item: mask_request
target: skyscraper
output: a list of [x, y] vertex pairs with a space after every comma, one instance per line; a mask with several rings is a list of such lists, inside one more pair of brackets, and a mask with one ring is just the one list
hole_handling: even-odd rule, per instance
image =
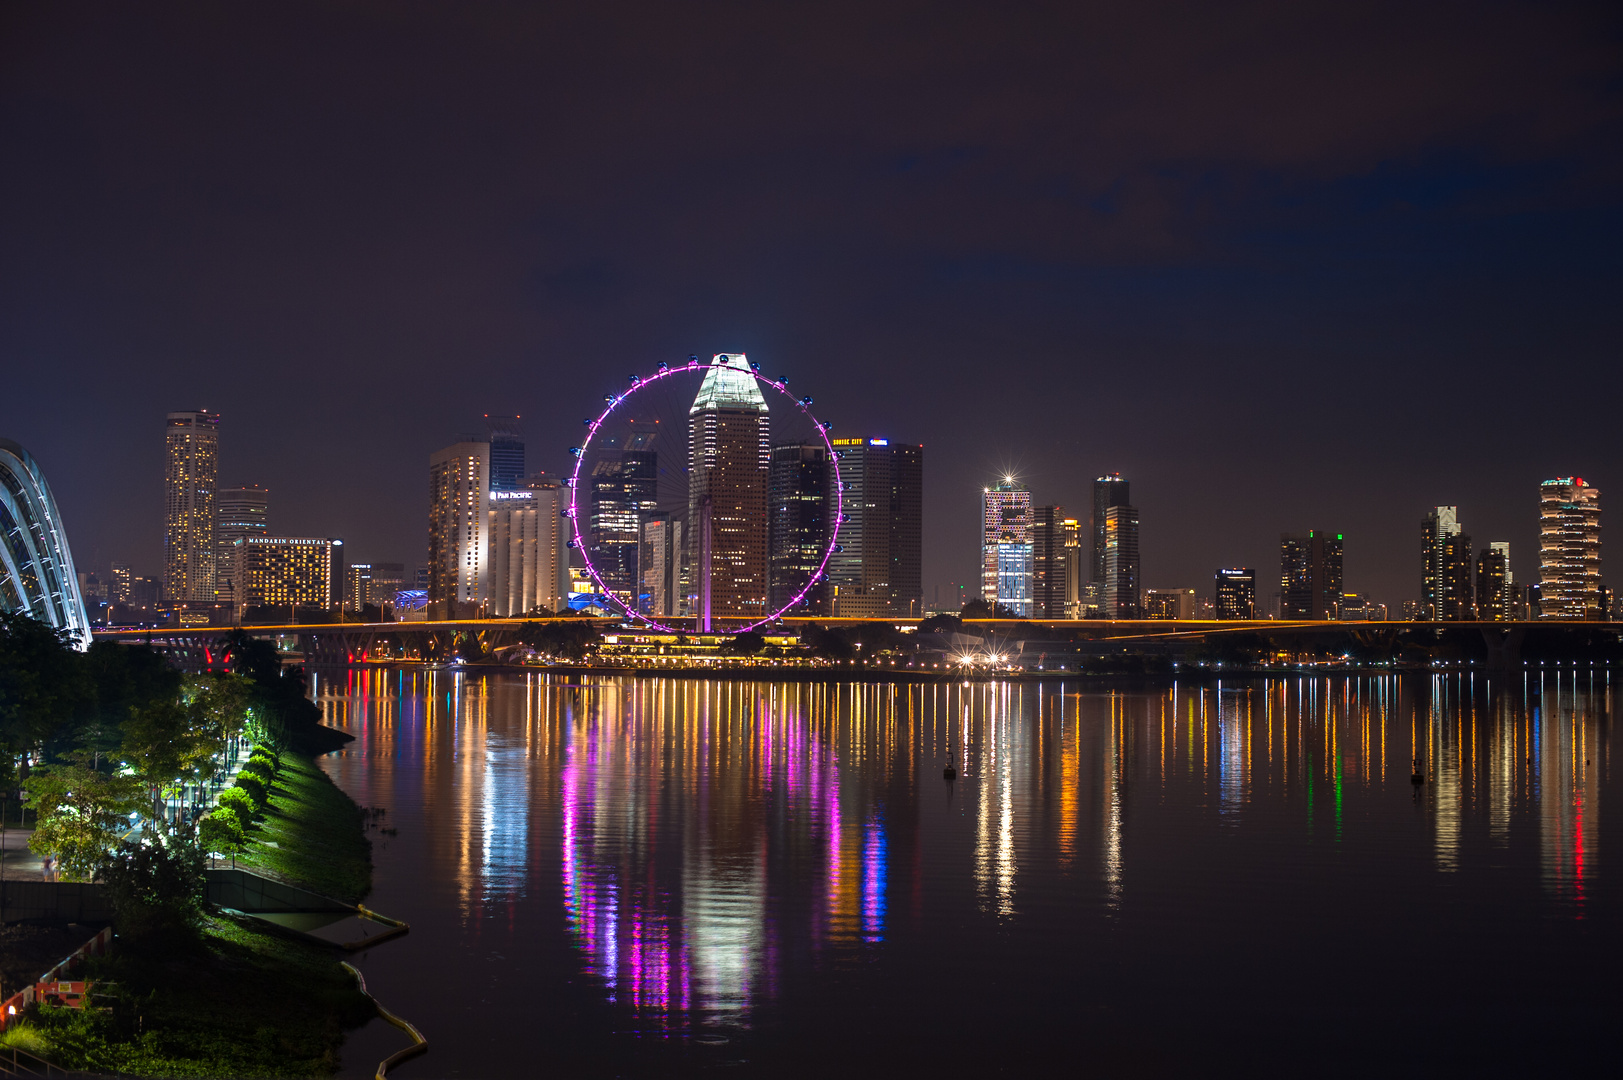
[[235, 603], [232, 587], [235, 554], [234, 543], [237, 538], [268, 535], [268, 489], [255, 485], [248, 487], [221, 489], [216, 492], [216, 598], [223, 603]]
[[1036, 617], [1050, 619], [1067, 619], [1067, 532], [1063, 506], [1045, 506], [1034, 509], [1033, 538], [1033, 606]]
[[1079, 519], [1066, 519], [1062, 522], [1063, 558], [1065, 570], [1065, 591], [1064, 618], [1069, 619], [1083, 618], [1082, 604], [1083, 570], [1081, 533]]
[[523, 481], [520, 490], [491, 491], [487, 511], [489, 613], [495, 617], [519, 617], [541, 608], [555, 613], [566, 607], [568, 591], [568, 520], [561, 514], [567, 503], [562, 481], [540, 475]]
[[1486, 621], [1510, 621], [1515, 618], [1513, 595], [1514, 580], [1509, 561], [1509, 542], [1492, 542], [1478, 555], [1476, 581], [1476, 618]]
[[845, 521], [839, 530], [839, 550], [829, 562], [829, 599], [834, 615], [856, 617], [905, 617], [921, 614], [923, 598], [921, 572], [922, 517], [922, 446], [879, 438], [834, 439], [842, 481], [848, 486], [844, 494]]
[[430, 476], [428, 619], [473, 618], [488, 596], [488, 567], [489, 443], [479, 442], [459, 442], [430, 455]]
[[484, 418], [486, 429], [486, 439], [490, 447], [490, 488], [494, 491], [513, 491], [522, 489], [525, 475], [525, 444], [519, 429], [520, 417], [493, 416], [486, 414]]
[[1214, 585], [1215, 617], [1220, 620], [1249, 620], [1256, 618], [1255, 601], [1255, 571], [1251, 568], [1223, 568], [1216, 571]]
[[1472, 583], [1472, 557], [1470, 537], [1463, 532], [1458, 520], [1457, 506], [1439, 506], [1430, 511], [1422, 521], [1422, 612], [1426, 618], [1449, 621], [1473, 618], [1475, 598]]
[[1088, 581], [1103, 586], [1106, 575], [1105, 561], [1106, 553], [1106, 512], [1109, 508], [1130, 505], [1130, 484], [1118, 473], [1097, 477], [1093, 484], [1092, 515], [1090, 521], [1092, 536], [1092, 547]]
[[1334, 620], [1339, 618], [1343, 584], [1343, 534], [1329, 534], [1319, 530], [1312, 530], [1306, 535], [1281, 534], [1281, 618], [1304, 620]]
[[1139, 518], [1137, 508], [1130, 505], [1112, 505], [1104, 511], [1105, 533], [1104, 598], [1106, 613], [1111, 619], [1129, 619], [1141, 617], [1142, 612], [1139, 549]]
[[712, 618], [760, 618], [767, 614], [769, 533], [767, 499], [770, 446], [768, 408], [744, 353], [714, 355], [689, 413], [688, 545], [694, 608], [701, 629], [710, 630]]
[[111, 566], [111, 573], [112, 581], [110, 597], [112, 603], [124, 605], [129, 605], [132, 601], [132, 582], [133, 578], [131, 568], [127, 563], [113, 562]]
[[637, 562], [642, 524], [657, 507], [657, 451], [642, 448], [649, 441], [636, 433], [627, 440], [625, 448], [610, 447], [593, 466], [589, 482], [587, 542], [591, 559], [608, 591], [633, 610], [638, 610], [636, 595], [640, 586]]
[[1540, 618], [1599, 619], [1601, 607], [1600, 520], [1599, 491], [1578, 476], [1543, 481], [1540, 491], [1540, 578], [1538, 599]]
[[168, 413], [166, 423], [165, 521], [163, 588], [165, 603], [208, 602], [215, 601], [215, 528], [219, 414], [203, 410]]
[[[820, 442], [777, 446], [771, 452], [768, 483], [769, 523], [769, 604], [772, 611], [780, 610], [808, 585], [821, 566], [836, 505], [832, 490], [833, 476], [826, 447]], [[810, 585], [798, 614], [828, 615], [826, 578]], [[831, 558], [830, 571], [851, 549], [847, 538], [844, 551]], [[848, 527], [841, 538], [848, 537], [851, 531]]]
[[1032, 584], [1033, 568], [1032, 511], [1030, 490], [1006, 476], [1000, 484], [983, 490], [982, 524], [983, 546], [982, 573], [982, 599], [991, 604], [1005, 606], [1019, 616], [1029, 618], [1033, 613]]
[[683, 616], [686, 612], [684, 608], [685, 596], [682, 554], [684, 549], [682, 520], [657, 511], [642, 526], [642, 538], [638, 561], [641, 584], [641, 612], [655, 619]]

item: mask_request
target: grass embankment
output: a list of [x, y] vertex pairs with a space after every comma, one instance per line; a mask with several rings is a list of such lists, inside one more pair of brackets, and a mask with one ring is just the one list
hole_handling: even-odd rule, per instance
[[[252, 918], [210, 914], [193, 941], [142, 950], [119, 943], [110, 956], [92, 963], [87, 976], [101, 982], [98, 1004], [112, 1006], [101, 1011], [42, 1009], [36, 1029], [49, 1048], [33, 1051], [67, 1068], [151, 1077], [305, 1077], [330, 1075], [337, 1069], [344, 1033], [373, 1017], [376, 1010], [338, 963], [334, 950], [269, 929]], [[284, 751], [260, 819], [248, 832], [249, 848], [237, 865], [345, 901], [358, 901], [370, 889], [371, 861], [360, 808], [305, 755]]]
[[362, 810], [310, 758], [289, 750], [281, 755], [280, 767], [259, 823], [249, 832], [250, 849], [236, 860], [236, 865], [345, 902], [356, 903], [365, 897], [371, 886], [370, 843], [365, 836]]

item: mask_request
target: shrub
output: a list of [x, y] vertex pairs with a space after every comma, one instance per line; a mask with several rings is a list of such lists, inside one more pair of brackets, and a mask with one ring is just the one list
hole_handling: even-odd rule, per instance
[[235, 786], [249, 795], [255, 804], [263, 805], [268, 795], [269, 787], [261, 778], [254, 774], [245, 772], [238, 775]]
[[239, 773], [239, 777], [249, 775], [258, 777], [268, 788], [273, 781], [275, 774], [274, 768], [262, 760], [257, 758], [248, 760], [244, 765]]
[[247, 764], [252, 765], [261, 765], [268, 769], [271, 775], [275, 775], [279, 768], [279, 761], [265, 753], [257, 751], [251, 755]]
[[255, 801], [249, 792], [239, 787], [233, 787], [222, 792], [219, 798], [219, 806], [228, 809], [234, 813], [242, 825], [246, 826], [252, 819], [256, 811]]
[[199, 825], [198, 841], [206, 852], [233, 855], [243, 850], [246, 840], [243, 824], [233, 809], [229, 807], [219, 807], [202, 819]]

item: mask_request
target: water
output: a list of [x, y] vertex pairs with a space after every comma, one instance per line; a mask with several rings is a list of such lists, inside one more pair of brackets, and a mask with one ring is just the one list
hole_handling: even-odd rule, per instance
[[[358, 960], [376, 997], [421, 1027], [433, 1047], [401, 1076], [672, 1076], [721, 1070], [741, 1076], [885, 1076], [904, 1070], [1017, 1075], [1041, 1068], [1140, 1075], [1447, 1075], [1594, 1064], [1620, 1004], [1617, 873], [1603, 856], [1602, 815], [1612, 803], [1611, 722], [1620, 701], [1604, 674], [1274, 679], [1217, 685], [881, 684], [752, 683], [373, 670], [318, 681], [327, 719], [357, 738], [324, 766], [362, 805], [385, 807], [371, 907], [412, 924], [412, 932]], [[346, 1075], [366, 1076], [404, 1037], [376, 1022], [346, 1043]], [[1417, 755], [1429, 782], [1410, 782]]]

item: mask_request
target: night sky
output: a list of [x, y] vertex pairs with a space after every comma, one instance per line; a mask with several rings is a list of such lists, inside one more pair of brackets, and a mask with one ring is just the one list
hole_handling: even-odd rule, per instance
[[926, 444], [925, 586], [976, 580], [978, 490], [1006, 469], [1084, 518], [1091, 477], [1120, 469], [1141, 511], [1144, 585], [1210, 590], [1214, 567], [1246, 564], [1275, 579], [1279, 533], [1317, 527], [1346, 533], [1346, 588], [1394, 604], [1419, 595], [1419, 522], [1428, 505], [1455, 504], [1476, 545], [1507, 538], [1518, 581], [1535, 581], [1537, 481], [1576, 472], [1597, 485], [1622, 524], [1623, 7], [1614, 4], [735, 4], [6, 4], [0, 15], [0, 432], [32, 450], [56, 492], [81, 570], [120, 559], [159, 573], [164, 413], [203, 406], [223, 413], [221, 485], [267, 484], [275, 532], [345, 536], [352, 558], [417, 562], [426, 556], [427, 456], [491, 412], [523, 415], [533, 468], [560, 469], [603, 395], [661, 361], [740, 350], [811, 395], [838, 435], [879, 435]]

